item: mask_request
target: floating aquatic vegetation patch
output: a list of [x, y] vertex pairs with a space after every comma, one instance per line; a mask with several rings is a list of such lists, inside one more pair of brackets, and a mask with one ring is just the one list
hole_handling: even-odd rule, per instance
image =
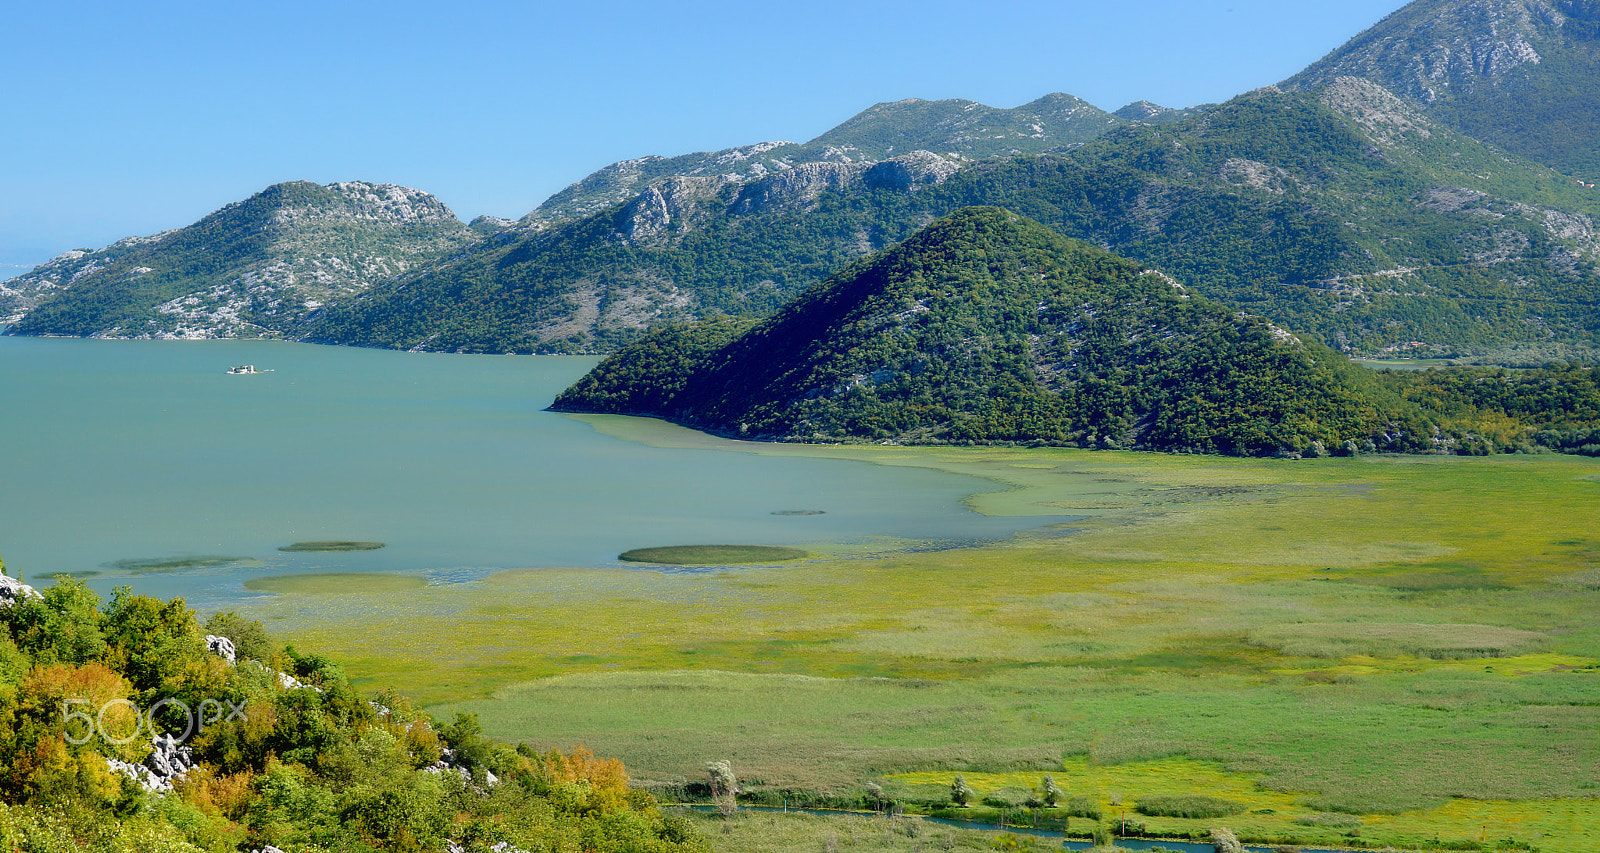
[[345, 573], [316, 573], [279, 575], [253, 578], [244, 582], [244, 588], [259, 592], [315, 594], [336, 593], [364, 593], [400, 591], [425, 587], [427, 583], [426, 579], [416, 576], [374, 572], [349, 572]]
[[770, 514], [777, 516], [812, 516], [825, 514], [825, 511], [819, 510], [777, 510]]
[[758, 563], [800, 559], [809, 555], [806, 551], [785, 547], [750, 545], [683, 545], [635, 549], [622, 553], [618, 558], [623, 561], [675, 565], [716, 565]]
[[249, 557], [210, 555], [193, 555], [189, 556], [158, 558], [132, 558], [113, 561], [102, 564], [102, 568], [131, 573], [159, 572], [219, 567], [251, 561]]
[[376, 550], [386, 547], [386, 543], [366, 541], [325, 540], [327, 541], [312, 541], [298, 542], [285, 546], [280, 546], [277, 550], [288, 552], [338, 552]]

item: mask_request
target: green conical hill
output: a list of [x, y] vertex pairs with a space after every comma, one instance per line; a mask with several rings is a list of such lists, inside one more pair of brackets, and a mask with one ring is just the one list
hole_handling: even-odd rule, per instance
[[1186, 293], [1167, 277], [999, 208], [973, 206], [937, 220], [901, 244], [843, 269], [766, 321], [720, 344], [737, 330], [727, 322], [657, 332], [615, 354], [556, 400], [555, 409], [656, 415], [733, 435], [794, 440], [890, 440], [908, 442], [1029, 442], [1260, 453], [1368, 436], [1379, 418], [1374, 407], [1344, 383], [1326, 351], [1312, 348], [1263, 321]]

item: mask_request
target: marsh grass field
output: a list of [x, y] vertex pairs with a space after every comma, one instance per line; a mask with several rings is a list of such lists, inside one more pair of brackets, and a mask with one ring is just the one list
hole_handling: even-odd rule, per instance
[[[648, 420], [586, 417], [597, 428], [656, 445], [843, 458], [969, 473], [995, 484], [968, 499], [980, 513], [1040, 516], [1038, 528], [1002, 542], [965, 548], [852, 555], [847, 549], [791, 563], [683, 575], [639, 569], [510, 570], [476, 583], [403, 589], [283, 594], [254, 605], [250, 614], [295, 643], [324, 650], [370, 685], [394, 685], [440, 716], [471, 710], [491, 735], [544, 748], [581, 744], [624, 760], [636, 780], [669, 784], [702, 777], [707, 760], [728, 759], [747, 788], [859, 793], [870, 780], [906, 801], [937, 800], [957, 771], [981, 791], [1036, 786], [1042, 773], [1101, 804], [1109, 819], [1147, 795], [1210, 795], [1246, 803], [1245, 813], [1211, 821], [1256, 837], [1312, 844], [1493, 849], [1507, 839], [1550, 852], [1600, 850], [1600, 470], [1597, 460], [1555, 456], [1329, 458], [1291, 461], [1042, 449], [767, 446], [724, 441]], [[1187, 835], [1205, 820], [1138, 816], [1150, 828]]]

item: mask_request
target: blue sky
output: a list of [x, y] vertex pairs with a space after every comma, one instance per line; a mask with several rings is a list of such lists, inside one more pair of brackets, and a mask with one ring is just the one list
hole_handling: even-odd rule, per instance
[[71, 248], [96, 248], [125, 236], [184, 226], [219, 207], [286, 179], [390, 181], [433, 192], [465, 220], [484, 213], [517, 218], [566, 185], [615, 159], [723, 148], [772, 139], [806, 141], [877, 102], [907, 98], [965, 98], [1007, 108], [1062, 90], [1110, 111], [1139, 98], [1174, 107], [1217, 101], [1285, 78], [1404, 4], [1399, 0], [1144, 0], [1140, 2], [890, 2], [815, 0], [806, 3], [468, 2], [78, 2], [10, 4], [0, 82], [0, 278]]

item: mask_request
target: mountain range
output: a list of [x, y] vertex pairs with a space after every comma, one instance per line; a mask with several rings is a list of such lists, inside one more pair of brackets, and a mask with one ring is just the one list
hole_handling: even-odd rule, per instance
[[1315, 89], [1342, 75], [1369, 79], [1428, 112], [1432, 118], [1512, 152], [1586, 178], [1592, 184], [1600, 174], [1600, 100], [1600, 0], [1414, 0], [1284, 83], [1287, 88]]
[[[932, 220], [973, 205], [1000, 205], [1173, 277], [1192, 292], [1241, 308], [1346, 352], [1457, 355], [1474, 351], [1593, 353], [1600, 345], [1599, 196], [1572, 172], [1600, 150], [1581, 116], [1530, 127], [1530, 118], [1572, 111], [1596, 93], [1588, 29], [1597, 3], [1524, 0], [1417, 0], [1286, 82], [1220, 104], [1175, 111], [1139, 101], [1110, 114], [1062, 93], [1005, 111], [966, 101], [903, 101], [877, 105], [807, 143], [772, 142], [674, 158], [650, 157], [616, 163], [576, 182], [518, 221], [482, 217], [464, 226], [427, 194], [378, 184], [280, 185], [178, 231], [66, 255], [0, 286], [0, 308], [17, 319], [11, 333], [140, 337], [265, 335], [339, 344], [472, 352], [590, 352], [614, 350], [660, 324], [720, 315], [767, 317], [838, 269], [912, 235]], [[380, 222], [344, 213], [346, 187], [384, 187], [411, 200], [411, 213]], [[316, 215], [286, 215], [276, 205], [291, 197]]]

